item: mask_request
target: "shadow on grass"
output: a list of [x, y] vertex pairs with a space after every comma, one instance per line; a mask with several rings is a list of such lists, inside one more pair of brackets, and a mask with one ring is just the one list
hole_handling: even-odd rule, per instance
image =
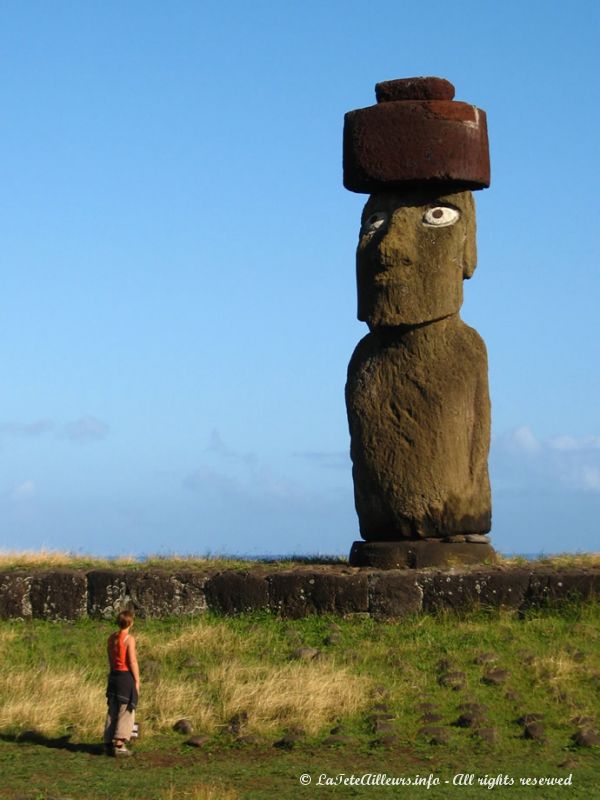
[[105, 752], [103, 744], [95, 744], [75, 743], [70, 741], [71, 733], [61, 737], [52, 738], [34, 730], [24, 731], [18, 734], [0, 734], [0, 740], [20, 744], [33, 744], [54, 749], [61, 749], [71, 752], [82, 753], [86, 753], [90, 755], [104, 755]]

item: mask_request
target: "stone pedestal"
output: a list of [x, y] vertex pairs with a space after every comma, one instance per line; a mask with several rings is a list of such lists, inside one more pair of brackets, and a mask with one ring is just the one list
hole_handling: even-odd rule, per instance
[[377, 569], [419, 569], [427, 567], [448, 567], [455, 565], [494, 563], [496, 559], [495, 549], [488, 543], [458, 542], [445, 542], [439, 539], [425, 539], [421, 540], [391, 541], [355, 541], [352, 546], [349, 558], [349, 565], [359, 567], [371, 567]]

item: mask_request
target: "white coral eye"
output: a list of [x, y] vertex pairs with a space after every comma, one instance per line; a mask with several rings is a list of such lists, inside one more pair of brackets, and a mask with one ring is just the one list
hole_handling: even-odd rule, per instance
[[427, 210], [423, 218], [423, 224], [427, 226], [438, 227], [448, 226], [453, 224], [460, 218], [460, 212], [455, 208], [443, 206], [436, 206]]
[[366, 219], [361, 230], [361, 237], [366, 235], [371, 236], [379, 229], [387, 223], [388, 218], [388, 214], [384, 212], [375, 212]]

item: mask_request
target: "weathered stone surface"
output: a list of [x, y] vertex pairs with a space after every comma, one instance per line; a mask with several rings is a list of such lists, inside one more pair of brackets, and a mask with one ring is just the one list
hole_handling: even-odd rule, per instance
[[483, 675], [481, 679], [483, 683], [496, 686], [501, 685], [505, 682], [509, 675], [508, 671], [500, 668], [494, 668], [486, 671]]
[[575, 733], [572, 737], [573, 742], [579, 747], [600, 747], [600, 736], [597, 731], [589, 728], [582, 728]]
[[[349, 363], [346, 393], [356, 506], [362, 538], [373, 542], [488, 532], [491, 525], [491, 503], [487, 461], [490, 431], [490, 413], [485, 345], [477, 333], [461, 321], [455, 310], [460, 306], [462, 274], [457, 265], [469, 266], [459, 249], [464, 247], [465, 230], [452, 258], [435, 251], [428, 257], [416, 247], [384, 242], [369, 244], [358, 254], [359, 318], [367, 319], [373, 330], [359, 343]], [[392, 215], [389, 225], [397, 238], [408, 237], [424, 212], [411, 207], [411, 214]], [[433, 319], [438, 312], [447, 318], [424, 326], [413, 323]], [[432, 241], [440, 243], [440, 233], [454, 229], [452, 225], [436, 233]], [[399, 203], [385, 197], [374, 205]]]
[[170, 616], [203, 613], [206, 609], [206, 601], [204, 591], [207, 575], [197, 572], [170, 573], [162, 570], [142, 571], [133, 570], [129, 571], [96, 570], [88, 573], [88, 614], [109, 619], [124, 608], [131, 608], [140, 617], [166, 617]]
[[390, 80], [377, 83], [375, 87], [376, 98], [378, 103], [406, 100], [444, 100], [451, 101], [455, 94], [455, 88], [451, 82], [445, 79], [437, 77], [417, 77], [410, 78]]
[[190, 720], [186, 718], [183, 718], [176, 721], [172, 726], [174, 731], [185, 735], [189, 735], [193, 733], [193, 726]]
[[209, 609], [220, 613], [231, 614], [267, 609], [269, 605], [268, 582], [265, 574], [256, 572], [227, 570], [213, 576], [206, 582], [205, 591], [207, 604]]
[[441, 184], [455, 183], [464, 187], [480, 189], [490, 185], [490, 168], [486, 115], [484, 111], [466, 103], [443, 99], [420, 99], [425, 92], [423, 84], [415, 86], [416, 97], [406, 97], [409, 87], [399, 87], [397, 82], [388, 81], [378, 93], [383, 103], [349, 112], [345, 115], [343, 156], [344, 186], [351, 191], [367, 193], [395, 189], [416, 183], [430, 182]]
[[269, 604], [272, 611], [286, 617], [298, 618], [311, 614], [337, 613], [344, 614], [369, 611], [367, 575], [351, 570], [345, 571], [308, 571], [285, 571], [274, 573], [268, 576], [269, 592]]
[[30, 596], [32, 617], [50, 620], [75, 620], [86, 616], [87, 610], [87, 582], [85, 573], [68, 570], [58, 570], [34, 575], [31, 582]]
[[479, 570], [451, 573], [439, 573], [419, 578], [423, 588], [423, 609], [429, 611], [444, 608], [463, 610], [479, 606], [518, 608], [522, 605], [529, 585], [530, 573], [526, 570], [515, 569], [510, 571], [496, 570]]
[[572, 600], [577, 601], [600, 597], [600, 571], [577, 568], [566, 568], [559, 571], [548, 569], [539, 569], [532, 572], [528, 590], [524, 602], [524, 607], [550, 605]]
[[306, 647], [300, 647], [293, 650], [290, 656], [292, 660], [311, 661], [319, 656], [320, 652], [317, 648], [305, 646]]
[[540, 742], [546, 742], [545, 728], [542, 722], [530, 722], [525, 725], [523, 735], [524, 738]]
[[369, 577], [369, 611], [373, 616], [381, 618], [401, 618], [408, 615], [418, 613], [422, 607], [422, 591], [413, 574], [409, 574], [401, 572], [391, 571], [387, 573], [372, 573]]
[[496, 557], [494, 549], [488, 545], [476, 545], [465, 543], [450, 543], [438, 539], [430, 538], [421, 540], [389, 541], [355, 541], [352, 546], [349, 561], [352, 566], [371, 567], [378, 570], [397, 569], [422, 569], [434, 566], [443, 567], [471, 564], [495, 563]]
[[459, 691], [465, 687], [466, 683], [466, 673], [459, 671], [452, 671], [440, 676], [438, 683], [445, 688], [449, 688], [455, 691]]
[[31, 574], [14, 571], [0, 574], [0, 619], [26, 619], [32, 616], [30, 592], [31, 585], [33, 578]]

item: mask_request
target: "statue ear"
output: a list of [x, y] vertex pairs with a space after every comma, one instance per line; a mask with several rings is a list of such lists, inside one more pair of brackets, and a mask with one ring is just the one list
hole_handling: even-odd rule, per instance
[[475, 270], [477, 262], [476, 232], [475, 205], [472, 194], [468, 192], [468, 200], [466, 204], [465, 234], [465, 238], [463, 250], [463, 278], [467, 279], [471, 278]]

